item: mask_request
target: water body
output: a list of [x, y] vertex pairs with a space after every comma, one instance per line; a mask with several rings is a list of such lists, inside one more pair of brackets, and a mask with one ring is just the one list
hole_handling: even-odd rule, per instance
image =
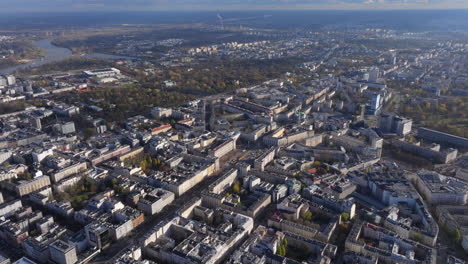
[[[30, 67], [37, 67], [49, 63], [62, 61], [71, 57], [72, 57], [72, 51], [66, 48], [60, 47], [52, 44], [50, 39], [44, 39], [35, 42], [34, 46], [43, 50], [46, 55], [44, 57], [33, 60], [25, 64], [18, 65], [2, 69], [0, 69], [0, 74], [10, 74], [18, 70]], [[84, 54], [82, 57], [88, 58], [107, 59], [111, 60], [118, 59], [131, 59], [131, 57], [112, 55], [100, 53]]]
[[43, 50], [46, 54], [44, 57], [33, 60], [25, 64], [18, 65], [7, 68], [1, 69], [0, 72], [2, 74], [9, 74], [17, 70], [22, 69], [29, 67], [36, 67], [47, 63], [60, 61], [72, 56], [71, 50], [53, 45], [50, 40], [44, 39], [45, 40], [40, 40], [34, 43], [34, 46]]
[[[313, 10], [305, 10], [301, 11], [232, 11], [220, 12], [224, 19], [226, 25], [235, 26], [247, 26], [263, 28], [282, 29], [345, 29], [375, 27], [408, 31], [457, 32], [468, 32], [468, 10], [424, 10], [352, 11], [329, 10], [325, 11]], [[0, 16], [0, 28], [11, 29], [32, 28], [45, 29], [98, 26], [113, 26], [125, 24], [157, 24], [202, 23], [218, 25], [219, 21], [217, 16], [218, 12], [210, 11], [186, 12], [165, 12], [149, 11], [147, 12], [111, 12], [41, 13], [11, 13]], [[36, 42], [36, 46], [46, 51], [47, 55], [43, 58], [35, 60], [29, 63], [0, 70], [0, 74], [7, 74], [26, 67], [36, 67], [46, 63], [60, 61], [73, 56], [70, 50], [53, 45], [50, 40], [41, 40]], [[84, 57], [106, 59], [132, 59], [127, 57], [96, 53], [84, 55]]]

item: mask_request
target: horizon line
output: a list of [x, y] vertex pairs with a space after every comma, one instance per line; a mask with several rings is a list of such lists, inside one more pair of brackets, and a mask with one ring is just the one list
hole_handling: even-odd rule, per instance
[[383, 11], [468, 11], [468, 7], [466, 8], [350, 8], [346, 9], [328, 8], [310, 8], [306, 9], [302, 8], [294, 8], [260, 9], [227, 9], [225, 10], [215, 9], [163, 9], [145, 10], [141, 9], [129, 10], [117, 9], [96, 11], [96, 10], [81, 9], [75, 10], [45, 10], [23, 11], [10, 11], [0, 10], [0, 14], [22, 15], [27, 14], [31, 14], [76, 13], [117, 13], [140, 12], [167, 12], [186, 13], [209, 12], [268, 12], [275, 11], [273, 12], [284, 11], [338, 11], [347, 12], [370, 11], [382, 12]]

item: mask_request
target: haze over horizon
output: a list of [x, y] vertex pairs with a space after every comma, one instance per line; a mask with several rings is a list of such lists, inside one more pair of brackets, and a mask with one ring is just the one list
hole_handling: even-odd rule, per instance
[[4, 9], [0, 12], [4, 13], [27, 12], [47, 12], [70, 11], [198, 11], [221, 10], [319, 10], [323, 9], [338, 10], [378, 10], [431, 9], [468, 9], [468, 1], [464, 0], [171, 0], [134, 0], [129, 5], [129, 1], [119, 0], [45, 0], [41, 1], [35, 0], [2, 0], [3, 4], [9, 7]]

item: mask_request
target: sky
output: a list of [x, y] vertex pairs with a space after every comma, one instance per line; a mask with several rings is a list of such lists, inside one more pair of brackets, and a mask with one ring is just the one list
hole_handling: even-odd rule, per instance
[[4, 12], [42, 12], [65, 11], [124, 11], [128, 10], [135, 11], [160, 11], [169, 10], [173, 11], [208, 10], [300, 10], [310, 9], [312, 10], [319, 9], [360, 10], [414, 9], [468, 9], [468, 0], [0, 0]]

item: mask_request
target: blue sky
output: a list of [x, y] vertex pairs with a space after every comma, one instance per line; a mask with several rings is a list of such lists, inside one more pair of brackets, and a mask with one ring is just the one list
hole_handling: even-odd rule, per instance
[[283, 9], [296, 9], [300, 10], [309, 9], [374, 9], [378, 10], [387, 9], [468, 9], [468, 0], [0, 0], [3, 6], [2, 11], [13, 12], [23, 11], [27, 12], [36, 11], [73, 11], [104, 10], [143, 10], [145, 11], [154, 10], [222, 10]]

